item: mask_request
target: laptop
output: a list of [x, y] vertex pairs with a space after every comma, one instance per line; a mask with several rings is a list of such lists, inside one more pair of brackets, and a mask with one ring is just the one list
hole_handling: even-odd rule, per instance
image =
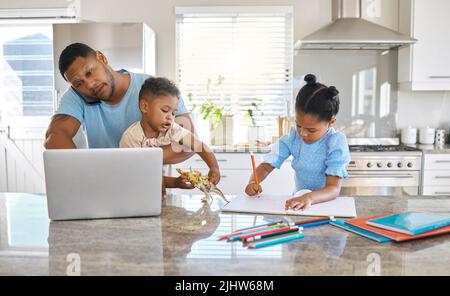
[[72, 149], [50, 150], [44, 151], [44, 162], [48, 212], [50, 220], [66, 220], [127, 217], [156, 216], [161, 214], [162, 182], [162, 148], [135, 148], [115, 149]]

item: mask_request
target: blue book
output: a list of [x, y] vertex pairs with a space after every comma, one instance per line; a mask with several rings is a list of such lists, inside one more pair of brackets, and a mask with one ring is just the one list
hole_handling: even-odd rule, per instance
[[393, 231], [410, 235], [415, 235], [427, 232], [450, 225], [450, 217], [431, 213], [408, 211], [393, 215], [382, 217], [376, 219], [368, 220], [367, 223], [369, 225]]
[[336, 220], [331, 222], [330, 223], [330, 224], [337, 227], [354, 233], [376, 241], [380, 243], [384, 243], [387, 242], [392, 241], [392, 239], [373, 233], [359, 228], [348, 224], [343, 220]]

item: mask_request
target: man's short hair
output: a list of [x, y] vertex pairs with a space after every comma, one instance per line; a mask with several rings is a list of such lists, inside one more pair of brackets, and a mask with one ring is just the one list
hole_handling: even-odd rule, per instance
[[95, 50], [88, 46], [88, 45], [81, 43], [75, 43], [68, 45], [62, 52], [59, 59], [59, 70], [64, 79], [66, 80], [66, 78], [64, 74], [67, 70], [78, 57], [82, 57], [84, 58], [89, 56], [90, 55], [95, 54]]
[[150, 100], [159, 96], [173, 96], [179, 98], [180, 92], [176, 85], [167, 78], [159, 77], [151, 77], [146, 79], [141, 88], [139, 95], [139, 100], [146, 98]]

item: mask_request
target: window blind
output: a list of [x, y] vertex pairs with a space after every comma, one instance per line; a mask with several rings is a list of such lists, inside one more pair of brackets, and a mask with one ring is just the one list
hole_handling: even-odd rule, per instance
[[51, 24], [41, 24], [37, 25], [1, 25], [0, 28], [0, 97], [0, 121], [3, 117], [20, 116], [50, 116], [53, 112], [53, 43], [52, 28]]
[[254, 102], [258, 107], [254, 117], [256, 126], [264, 126], [267, 139], [278, 134], [277, 117], [286, 115], [289, 102], [292, 98], [293, 38], [292, 12], [287, 11], [279, 12], [255, 12], [233, 13], [229, 8], [224, 12], [205, 12], [195, 13], [192, 8], [188, 13], [178, 11], [176, 16], [177, 34], [177, 82], [180, 87], [187, 104], [195, 113], [199, 113], [199, 106], [206, 101], [210, 100], [224, 107], [224, 112], [233, 114], [235, 142], [246, 142], [246, 127], [249, 121], [245, 114], [248, 109], [254, 109]]

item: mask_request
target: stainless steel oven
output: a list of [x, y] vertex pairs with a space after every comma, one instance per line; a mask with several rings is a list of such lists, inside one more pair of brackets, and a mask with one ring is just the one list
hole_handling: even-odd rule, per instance
[[362, 146], [350, 146], [351, 156], [351, 161], [347, 167], [349, 175], [348, 179], [343, 181], [341, 192], [342, 195], [379, 195], [408, 196], [420, 194], [421, 166], [422, 151], [412, 148], [400, 145], [382, 146], [374, 146], [364, 145]]

